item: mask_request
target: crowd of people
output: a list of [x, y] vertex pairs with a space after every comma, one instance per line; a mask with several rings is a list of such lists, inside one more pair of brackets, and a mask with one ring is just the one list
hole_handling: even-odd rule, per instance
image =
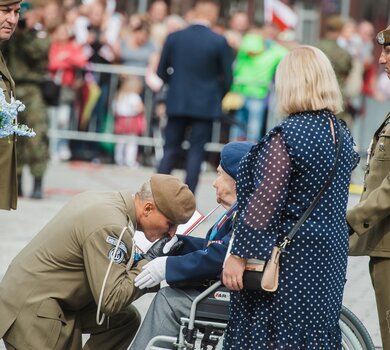
[[[135, 168], [143, 159], [136, 139], [111, 145], [96, 142], [72, 141], [65, 139], [52, 139], [49, 153], [47, 132], [50, 127], [57, 130], [73, 130], [157, 137], [162, 135], [165, 141], [172, 140], [171, 126], [173, 118], [169, 118], [169, 82], [163, 75], [158, 69], [160, 58], [166, 39], [173, 33], [187, 28], [198, 21], [196, 9], [192, 8], [182, 15], [170, 14], [168, 4], [162, 0], [153, 1], [145, 13], [120, 13], [115, 8], [115, 2], [103, 0], [89, 0], [79, 5], [70, 0], [63, 2], [52, 0], [38, 8], [32, 7], [25, 3], [22, 8], [22, 21], [12, 41], [27, 53], [20, 60], [27, 68], [21, 80], [17, 76], [21, 71], [11, 67], [11, 75], [15, 70], [17, 87], [22, 92], [36, 88], [39, 77], [50, 77], [49, 87], [43, 90], [45, 105], [35, 105], [41, 116], [32, 118], [27, 112], [20, 117], [40, 132], [40, 141], [27, 140], [21, 147], [21, 162], [18, 170], [19, 184], [23, 183], [22, 168], [24, 164], [29, 165], [35, 182], [32, 198], [42, 198], [42, 184], [48, 159], [65, 161], [71, 158], [98, 161], [106, 156], [107, 161]], [[289, 51], [299, 45], [293, 30], [282, 30], [274, 23], [256, 24], [245, 11], [235, 11], [224, 23], [218, 16], [209, 22], [210, 29], [225, 38], [231, 52], [231, 80], [223, 92], [222, 111], [218, 111], [218, 118], [222, 117], [222, 129], [217, 141], [221, 143], [234, 140], [247, 140], [255, 142], [263, 137], [271, 126], [267, 116], [274, 112], [272, 103], [275, 72], [279, 62]], [[344, 96], [345, 110], [341, 116], [352, 129], [354, 117], [364, 114], [366, 96], [385, 100], [387, 88], [377, 89], [377, 65], [373, 57], [374, 26], [367, 20], [356, 23], [351, 19], [344, 19], [339, 16], [332, 16], [325, 21], [324, 38], [314, 45], [321, 48], [332, 61]], [[138, 108], [118, 112], [118, 101], [129, 80], [134, 83], [133, 94], [141, 98]], [[117, 64], [137, 70], [137, 76], [129, 74], [113, 74], [88, 70], [89, 63]], [[171, 157], [167, 148], [156, 154], [159, 171], [168, 173], [175, 166], [165, 157]], [[47, 58], [37, 64], [28, 52], [32, 48]], [[116, 124], [125, 122], [138, 126], [117, 132]], [[192, 88], [188, 85], [181, 92], [193, 95], [204, 88]], [[188, 173], [198, 174], [198, 165], [190, 169], [184, 165]], [[197, 178], [189, 179], [192, 190], [196, 188]], [[205, 141], [200, 142], [200, 147], [211, 138], [204, 132]], [[175, 159], [181, 159], [181, 153], [175, 152]], [[30, 153], [39, 154], [34, 160]], [[196, 163], [204, 161], [203, 155]], [[203, 151], [193, 150], [197, 155]], [[21, 184], [18, 192], [23, 193]], [[169, 135], [160, 134], [165, 130]], [[12, 61], [12, 43], [10, 53]], [[190, 150], [188, 158], [192, 159]]]
[[[62, 1], [51, 0], [40, 7], [31, 7], [27, 1], [22, 4], [22, 19], [17, 28], [15, 38], [6, 44], [5, 57], [14, 62], [12, 43], [17, 41], [25, 53], [10, 67], [20, 96], [35, 89], [34, 96], [39, 95], [37, 80], [45, 78], [42, 90], [43, 103], [31, 105], [27, 100], [27, 111], [19, 117], [38, 131], [41, 139], [30, 139], [20, 144], [19, 193], [23, 194], [22, 168], [27, 164], [34, 179], [33, 198], [42, 198], [44, 173], [49, 159], [64, 161], [75, 159], [112, 162], [130, 167], [136, 167], [144, 160], [136, 140], [110, 144], [53, 138], [49, 150], [48, 129], [102, 132], [139, 136], [162, 137], [166, 144], [164, 150], [157, 153], [154, 162], [160, 172], [168, 173], [176, 166], [183, 166], [187, 171], [187, 183], [195, 191], [201, 164], [206, 158], [202, 147], [210, 138], [209, 131], [198, 131], [202, 138], [180, 131], [181, 136], [199, 145], [184, 156], [180, 146], [183, 139], [173, 137], [183, 126], [172, 126], [177, 115], [185, 115], [192, 125], [194, 119], [206, 114], [209, 121], [220, 120], [222, 126], [218, 142], [240, 140], [259, 141], [271, 126], [267, 116], [274, 111], [273, 97], [275, 71], [281, 59], [299, 43], [293, 30], [281, 30], [276, 24], [251, 21], [247, 12], [235, 11], [223, 22], [217, 13], [214, 19], [207, 19], [210, 30], [226, 40], [227, 47], [221, 57], [225, 60], [224, 76], [224, 89], [217, 93], [215, 101], [187, 108], [185, 112], [172, 107], [176, 102], [172, 103], [175, 86], [189, 95], [184, 105], [198, 94], [216, 94], [205, 90], [207, 83], [197, 85], [205, 75], [212, 82], [214, 72], [199, 71], [197, 84], [184, 87], [168, 80], [172, 78], [177, 82], [184, 76], [186, 80], [196, 64], [196, 57], [190, 52], [188, 57], [193, 66], [173, 75], [169, 71], [172, 57], [164, 54], [165, 68], [160, 60], [166, 40], [173, 33], [203, 21], [195, 7], [182, 14], [170, 14], [168, 4], [162, 0], [153, 0], [145, 13], [129, 13], [119, 12], [114, 1], [100, 0], [84, 1], [81, 5], [72, 0]], [[340, 116], [352, 129], [354, 117], [364, 114], [366, 96], [386, 100], [387, 92], [377, 89], [377, 66], [373, 56], [374, 25], [365, 20], [358, 23], [351, 19], [346, 20], [338, 16], [332, 16], [325, 21], [323, 38], [317, 44], [330, 58], [342, 89], [346, 109]], [[89, 63], [112, 65], [116, 64], [136, 70], [136, 75], [110, 73], [110, 68], [106, 71], [92, 71]], [[125, 106], [118, 101], [131, 84], [132, 106]], [[213, 103], [220, 106], [212, 111], [203, 109]], [[15, 67], [26, 66], [24, 73]], [[201, 42], [195, 36], [192, 43]], [[224, 97], [221, 104], [219, 93]]]
[[[388, 255], [389, 215], [388, 195], [390, 166], [388, 150], [390, 119], [389, 114], [375, 134], [370, 148], [361, 203], [347, 211], [351, 173], [360, 160], [351, 133], [353, 118], [364, 106], [360, 92], [379, 99], [373, 77], [372, 26], [367, 20], [358, 25], [335, 16], [327, 19], [324, 39], [315, 46], [290, 44], [288, 48], [279, 43], [275, 25], [250, 26], [243, 12], [231, 18], [229, 31], [223, 31], [217, 23], [219, 6], [214, 0], [199, 0], [186, 17], [188, 24], [176, 17], [167, 37], [161, 39], [161, 30], [168, 16], [165, 1], [153, 1], [147, 20], [141, 15], [132, 15], [127, 21], [100, 0], [77, 8], [70, 2], [45, 4], [43, 11], [27, 8], [21, 24], [16, 28], [22, 7], [19, 0], [0, 0], [0, 25], [0, 40], [5, 41], [4, 56], [11, 57], [20, 52], [15, 45], [22, 42], [26, 54], [8, 61], [9, 71], [2, 58], [0, 81], [10, 102], [14, 93], [27, 104], [26, 123], [37, 128], [37, 138], [17, 146], [23, 164], [28, 164], [36, 180], [33, 195], [37, 199], [48, 156], [44, 120], [46, 115], [44, 96], [38, 85], [46, 55], [50, 74], [69, 89], [61, 89], [53, 107], [72, 104], [77, 68], [84, 68], [88, 62], [107, 63], [119, 62], [151, 70], [148, 78], [120, 77], [118, 93], [113, 101], [116, 131], [122, 133], [129, 119], [145, 123], [142, 85], [152, 82], [156, 95], [166, 85], [166, 142], [159, 170], [138, 191], [88, 192], [77, 195], [54, 217], [14, 259], [0, 283], [0, 335], [8, 349], [80, 349], [82, 332], [91, 334], [84, 348], [127, 349], [131, 342], [135, 350], [143, 348], [150, 338], [163, 331], [176, 336], [178, 321], [207, 284], [221, 278], [230, 293], [230, 317], [225, 333], [223, 349], [343, 349], [339, 320], [346, 274], [348, 254], [370, 256], [370, 271], [376, 296], [384, 350], [390, 346], [388, 316], [390, 307]], [[242, 98], [233, 110], [236, 128], [229, 137], [235, 139], [223, 146], [215, 182], [216, 200], [227, 210], [202, 239], [176, 235], [177, 226], [188, 221], [196, 210], [195, 192], [204, 150], [199, 149], [210, 137], [211, 121], [222, 114], [222, 100], [230, 91]], [[283, 249], [280, 256], [279, 287], [272, 292], [245, 288], [243, 276], [249, 259], [269, 260], [275, 246]], [[0, 182], [2, 209], [16, 209], [17, 169], [15, 159], [15, 135], [0, 143], [0, 160], [6, 171]], [[189, 126], [191, 141], [186, 184], [170, 174]], [[131, 303], [144, 293], [156, 291], [164, 279], [170, 286], [159, 291], [137, 335], [141, 317]], [[376, 41], [383, 49], [379, 61], [390, 79], [390, 26], [377, 34]], [[106, 105], [112, 77], [105, 72], [91, 79], [99, 89], [94, 98], [97, 107]], [[272, 80], [275, 85], [276, 109], [285, 118], [267, 132], [265, 123]], [[117, 144], [115, 161], [132, 167], [137, 158], [133, 143]], [[87, 100], [82, 107], [85, 126], [93, 122], [97, 132], [107, 123], [100, 115], [104, 108], [88, 108]], [[135, 252], [133, 236], [136, 229], [143, 231], [148, 241], [155, 242], [147, 252]], [[70, 107], [61, 114], [52, 114], [65, 128], [70, 120]], [[141, 124], [124, 133], [142, 134], [146, 126]], [[293, 240], [287, 235], [298, 226]], [[261, 65], [263, 75], [255, 75]]]

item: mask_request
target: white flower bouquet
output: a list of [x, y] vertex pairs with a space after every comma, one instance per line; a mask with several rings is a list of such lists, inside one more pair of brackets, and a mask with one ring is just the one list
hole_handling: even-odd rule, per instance
[[4, 93], [2, 89], [0, 89], [0, 138], [8, 137], [14, 134], [20, 136], [34, 137], [36, 134], [31, 127], [30, 129], [27, 125], [17, 123], [17, 114], [25, 109], [25, 105], [20, 101], [12, 98], [11, 102], [9, 103], [6, 101]]

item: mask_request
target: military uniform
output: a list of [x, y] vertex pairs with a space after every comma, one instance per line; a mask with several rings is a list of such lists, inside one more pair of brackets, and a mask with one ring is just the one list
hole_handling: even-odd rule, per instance
[[359, 256], [366, 255], [370, 256], [370, 272], [372, 281], [376, 295], [376, 300], [384, 349], [390, 348], [390, 319], [389, 319], [390, 309], [390, 213], [390, 112], [385, 120], [375, 133], [370, 149], [369, 156], [369, 160], [365, 174], [364, 188], [360, 203], [347, 212], [347, 221], [355, 233], [350, 237], [350, 255], [355, 256]]
[[11, 263], [0, 285], [0, 335], [10, 349], [81, 349], [81, 333], [92, 333], [86, 345], [88, 349], [126, 349], [135, 334], [140, 322], [139, 313], [129, 304], [144, 293], [132, 283], [147, 261], [143, 259], [127, 271], [126, 265], [131, 257], [133, 241], [128, 230], [124, 234], [110, 271], [103, 295], [101, 311], [108, 316], [113, 315], [101, 327], [96, 324], [96, 310], [104, 277], [111, 257], [123, 228], [131, 221], [136, 228], [136, 218], [134, 202], [130, 192], [85, 192], [74, 197], [41, 231], [19, 254]]
[[[347, 220], [353, 234], [350, 239], [350, 255], [356, 256], [365, 255], [370, 256], [369, 268], [372, 282], [375, 292], [383, 349], [390, 349], [390, 112], [374, 134], [368, 154], [367, 168], [365, 174], [363, 194], [360, 203], [347, 212]], [[385, 47], [390, 45], [390, 26], [377, 34], [377, 42]], [[390, 55], [387, 51], [383, 50], [378, 62], [388, 68], [390, 63]]]
[[22, 101], [26, 107], [25, 111], [19, 114], [18, 118], [21, 123], [25, 124], [34, 129], [36, 136], [32, 138], [23, 137], [18, 140], [18, 164], [17, 171], [20, 180], [22, 172], [23, 166], [28, 165], [31, 173], [34, 178], [34, 192], [40, 192], [32, 196], [38, 198], [42, 197], [41, 188], [42, 178], [46, 170], [49, 158], [48, 119], [47, 107], [42, 97], [41, 84], [43, 77], [47, 71], [48, 53], [50, 43], [49, 38], [43, 37], [36, 31], [32, 29], [28, 30], [17, 29], [14, 36], [5, 45], [4, 54], [7, 61], [9, 70], [16, 84], [16, 92], [18, 99]]
[[[329, 59], [334, 69], [338, 83], [342, 92], [344, 101], [344, 109], [347, 105], [347, 98], [345, 91], [346, 80], [351, 72], [353, 64], [352, 58], [348, 51], [338, 45], [336, 38], [341, 31], [345, 21], [338, 15], [332, 15], [325, 22], [325, 38], [321, 40], [316, 46], [323, 51]], [[336, 116], [345, 121], [350, 129], [352, 128], [352, 114], [345, 110]]]
[[[16, 160], [16, 135], [4, 138], [0, 138], [0, 209], [4, 209], [8, 210], [17, 208], [17, 182], [16, 169], [17, 165]], [[8, 70], [2, 54], [0, 53], [0, 87], [4, 92], [7, 101], [9, 102], [11, 98], [11, 95], [15, 96], [15, 84]]]

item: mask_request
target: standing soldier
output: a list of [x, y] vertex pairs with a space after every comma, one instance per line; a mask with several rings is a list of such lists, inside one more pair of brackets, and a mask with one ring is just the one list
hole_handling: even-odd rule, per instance
[[40, 10], [29, 8], [22, 16], [15, 34], [14, 38], [7, 43], [4, 54], [6, 57], [9, 69], [16, 83], [16, 93], [18, 97], [26, 106], [26, 110], [19, 115], [19, 121], [32, 127], [36, 133], [36, 137], [32, 138], [18, 139], [18, 164], [17, 171], [19, 186], [19, 196], [23, 195], [21, 184], [22, 184], [22, 172], [24, 165], [28, 165], [31, 173], [34, 178], [34, 186], [31, 198], [39, 199], [42, 198], [42, 179], [46, 169], [49, 158], [48, 143], [48, 118], [47, 109], [42, 96], [41, 87], [41, 82], [47, 70], [49, 43], [49, 39], [37, 30], [42, 19]]
[[316, 46], [325, 53], [331, 62], [333, 67], [341, 90], [343, 95], [344, 103], [344, 111], [338, 114], [337, 117], [344, 120], [349, 128], [352, 129], [352, 115], [346, 110], [347, 102], [347, 98], [345, 91], [346, 80], [350, 73], [352, 68], [352, 58], [346, 49], [344, 49], [338, 45], [337, 40], [341, 32], [344, 22], [341, 16], [337, 15], [332, 15], [326, 19], [324, 36]]
[[[16, 136], [13, 135], [5, 138], [0, 138], [0, 209], [4, 209], [8, 210], [12, 209], [16, 209], [17, 203], [17, 194], [16, 159]], [[20, 0], [0, 0], [0, 42], [9, 40], [15, 29], [19, 18], [20, 4]], [[10, 102], [12, 96], [15, 96], [15, 84], [8, 70], [1, 52], [0, 53], [0, 87], [4, 92], [7, 102]]]
[[[390, 349], [390, 241], [390, 113], [388, 113], [384, 121], [374, 134], [368, 153], [367, 166], [365, 176], [364, 188], [360, 203], [347, 212], [347, 220], [350, 227], [350, 255], [357, 256], [370, 255], [369, 268], [372, 284], [375, 291], [383, 348]], [[388, 77], [390, 78], [390, 26], [377, 34], [377, 42], [383, 46], [379, 61], [384, 67]]]

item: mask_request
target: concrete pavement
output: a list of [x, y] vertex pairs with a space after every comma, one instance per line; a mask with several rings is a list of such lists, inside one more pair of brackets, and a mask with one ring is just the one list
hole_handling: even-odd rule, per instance
[[[130, 169], [113, 165], [105, 165], [81, 162], [71, 162], [67, 163], [51, 163], [44, 180], [45, 196], [44, 200], [34, 200], [26, 198], [20, 198], [17, 211], [0, 211], [0, 279], [2, 278], [12, 259], [31, 239], [60, 209], [72, 195], [87, 190], [117, 190], [125, 188], [136, 191], [142, 183], [146, 181], [153, 172], [153, 168], [144, 168]], [[381, 350], [381, 343], [374, 296], [368, 272], [368, 259], [364, 257], [354, 257], [349, 260], [347, 279], [343, 303], [360, 318], [369, 332], [377, 348]], [[215, 177], [215, 172], [210, 170], [202, 173], [197, 195], [198, 210], [204, 214], [206, 214], [215, 207], [215, 196], [212, 184]], [[146, 295], [135, 303], [140, 310], [141, 314], [145, 313], [153, 295]], [[208, 221], [193, 234], [200, 236], [221, 213], [218, 209]], [[24, 193], [29, 194], [32, 186], [32, 180], [26, 171], [23, 182]], [[353, 175], [353, 181], [357, 186], [362, 184], [362, 164]], [[351, 193], [349, 204], [351, 206], [357, 203], [360, 195]], [[183, 174], [180, 170], [173, 174], [183, 178]], [[0, 340], [0, 350], [5, 348]]]

